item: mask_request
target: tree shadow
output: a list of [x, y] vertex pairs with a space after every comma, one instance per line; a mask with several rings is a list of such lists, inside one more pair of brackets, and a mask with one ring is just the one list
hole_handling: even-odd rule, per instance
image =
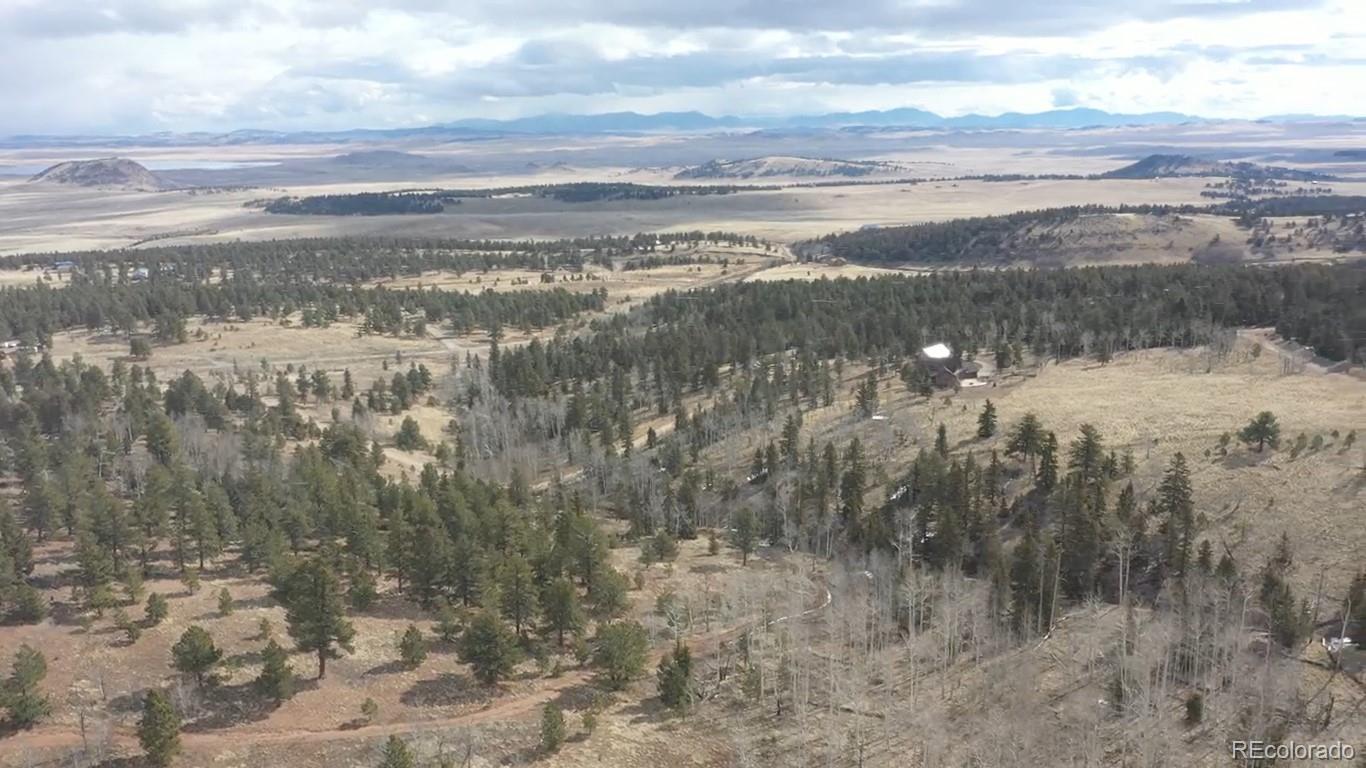
[[1272, 451], [1258, 452], [1253, 449], [1247, 450], [1231, 450], [1226, 456], [1218, 457], [1217, 463], [1226, 469], [1237, 469], [1266, 464], [1272, 468], [1279, 470], [1277, 466], [1268, 461], [1272, 455]]
[[111, 757], [97, 764], [94, 768], [149, 768], [153, 765], [144, 754], [143, 755], [129, 756]]
[[561, 690], [552, 702], [561, 709], [565, 711], [572, 711], [585, 710], [592, 706], [595, 698], [601, 694], [600, 689], [589, 683], [582, 683]]
[[224, 666], [242, 666], [259, 664], [263, 662], [263, 650], [254, 650], [252, 651], [245, 651], [226, 657], [223, 661]]
[[407, 668], [401, 660], [392, 660], [370, 668], [363, 673], [366, 676], [382, 675], [399, 673], [407, 670]]
[[373, 721], [363, 716], [354, 718], [339, 725], [337, 730], [347, 731], [356, 730], [371, 724]]
[[276, 607], [280, 604], [268, 594], [264, 594], [256, 597], [241, 599], [234, 598], [233, 603], [234, 610], [246, 610], [260, 608], [271, 608]]
[[13, 735], [33, 729], [33, 724], [25, 725], [21, 725], [7, 718], [0, 720], [0, 741]]
[[632, 724], [638, 724], [658, 721], [664, 718], [669, 712], [658, 697], [651, 696], [636, 702], [621, 709], [620, 714], [628, 716]]
[[426, 708], [462, 706], [492, 701], [498, 689], [480, 685], [471, 675], [460, 673], [444, 673], [436, 678], [421, 680], [400, 695], [400, 701], [406, 706]]
[[[225, 729], [268, 718], [279, 706], [275, 700], [264, 695], [256, 688], [255, 680], [235, 685], [218, 685], [202, 689], [203, 701], [201, 708], [205, 712], [183, 726], [183, 731], [191, 733]], [[318, 687], [315, 680], [302, 680], [295, 678], [295, 694]]]
[[406, 620], [412, 622], [422, 621], [430, 618], [435, 606], [429, 610], [410, 600], [406, 596], [391, 592], [385, 592], [376, 596], [372, 603], [364, 610], [352, 610], [353, 614], [372, 618], [392, 620]]
[[116, 696], [108, 700], [105, 704], [106, 709], [112, 714], [121, 715], [140, 713], [143, 708], [148, 689], [141, 689]]

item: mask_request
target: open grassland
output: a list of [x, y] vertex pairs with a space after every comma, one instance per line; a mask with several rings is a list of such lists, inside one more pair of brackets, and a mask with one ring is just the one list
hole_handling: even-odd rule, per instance
[[[375, 334], [360, 336], [354, 323], [340, 322], [325, 328], [308, 328], [267, 318], [230, 322], [210, 322], [197, 318], [187, 322], [188, 341], [155, 346], [152, 356], [144, 361], [129, 359], [129, 341], [120, 334], [96, 333], [83, 330], [62, 332], [53, 337], [53, 354], [59, 358], [79, 357], [108, 366], [117, 358], [152, 369], [162, 381], [189, 369], [207, 380], [252, 370], [269, 373], [287, 366], [321, 369], [337, 375], [349, 367], [359, 383], [366, 384], [384, 372], [387, 365], [406, 370], [408, 360], [440, 365], [451, 355], [484, 350], [488, 340], [479, 338], [451, 339], [401, 337]], [[516, 342], [516, 333], [511, 333], [509, 343]]]
[[[371, 284], [397, 288], [417, 288], [464, 292], [535, 290], [560, 288], [581, 293], [605, 288], [613, 306], [625, 303], [631, 305], [667, 290], [687, 290], [767, 272], [766, 267], [783, 263], [784, 248], [765, 253], [762, 249], [708, 247], [696, 249], [696, 254], [682, 248], [672, 254], [662, 251], [658, 254], [662, 259], [672, 256], [705, 260], [713, 263], [679, 264], [646, 269], [610, 270], [597, 265], [587, 266], [580, 272], [559, 271], [551, 273], [521, 269], [500, 269], [495, 271], [458, 273], [446, 271], [427, 272], [420, 277], [405, 277], [394, 280], [378, 280]], [[543, 280], [545, 273], [551, 276], [550, 283]]]
[[[1109, 364], [1078, 360], [1009, 372], [990, 383], [928, 398], [913, 395], [893, 376], [881, 380], [881, 419], [858, 419], [850, 396], [807, 414], [803, 424], [817, 441], [834, 440], [839, 444], [858, 434], [871, 460], [881, 465], [867, 503], [880, 504], [919, 450], [932, 448], [939, 423], [945, 425], [952, 452], [985, 462], [993, 449], [1004, 454], [1007, 431], [1027, 413], [1036, 413], [1046, 429], [1054, 431], [1064, 449], [1084, 423], [1098, 428], [1108, 449], [1133, 452], [1136, 470], [1131, 479], [1141, 501], [1152, 497], [1172, 456], [1179, 451], [1187, 457], [1202, 532], [1219, 550], [1225, 545], [1247, 573], [1260, 569], [1283, 532], [1289, 534], [1296, 553], [1295, 586], [1312, 594], [1321, 581], [1326, 599], [1340, 601], [1366, 547], [1366, 529], [1357, 523], [1366, 494], [1366, 381], [1355, 375], [1322, 373], [1302, 366], [1257, 343], [1265, 335], [1249, 332], [1224, 356], [1204, 350], [1150, 350], [1121, 355]], [[1259, 454], [1238, 442], [1236, 434], [1257, 412], [1275, 412], [1281, 427], [1281, 446]], [[997, 406], [1001, 428], [996, 438], [976, 438], [977, 417], [986, 398]], [[776, 433], [741, 435], [738, 444], [717, 447], [742, 462]], [[849, 393], [865, 373], [850, 368], [840, 389]], [[1308, 446], [1292, 455], [1293, 446], [1302, 433]], [[1220, 452], [1220, 438], [1229, 433], [1227, 452]], [[1358, 438], [1350, 449], [1345, 442], [1354, 430]]]
[[[242, 205], [263, 195], [260, 189], [194, 195], [184, 192], [147, 193], [0, 185], [0, 254], [130, 246], [147, 241], [166, 244], [327, 236], [431, 236], [523, 239], [660, 231], [711, 230], [740, 231], [777, 242], [791, 242], [871, 224], [886, 226], [1078, 204], [1200, 204], [1203, 179], [983, 182], [971, 181], [802, 188], [703, 196], [682, 196], [659, 200], [568, 203], [542, 198], [470, 199], [437, 215], [340, 217], [276, 215]], [[289, 192], [311, 194], [317, 190], [297, 189]]]

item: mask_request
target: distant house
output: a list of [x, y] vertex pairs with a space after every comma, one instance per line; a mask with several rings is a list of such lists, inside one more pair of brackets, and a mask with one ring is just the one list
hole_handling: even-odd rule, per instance
[[52, 267], [56, 272], [61, 273], [70, 272], [75, 270], [76, 266], [75, 262], [69, 261], [57, 261], [53, 263]]
[[952, 370], [942, 367], [932, 372], [931, 377], [934, 386], [939, 389], [951, 389], [957, 387], [960, 382]]
[[923, 361], [928, 361], [944, 365], [947, 365], [949, 361], [953, 359], [953, 350], [946, 343], [940, 342], [932, 344], [921, 349], [919, 357]]
[[975, 361], [970, 361], [963, 364], [956, 373], [958, 380], [969, 379], [976, 379], [981, 371], [982, 366]]
[[1351, 637], [1324, 637], [1321, 641], [1330, 656], [1341, 669], [1351, 674], [1359, 674], [1366, 670], [1366, 654]]
[[130, 274], [130, 278], [132, 282], [137, 283], [143, 282], [149, 278], [149, 270], [145, 267], [137, 267]]
[[918, 363], [929, 375], [935, 387], [943, 389], [957, 387], [958, 379], [954, 372], [959, 368], [961, 362], [959, 357], [947, 343], [939, 342], [922, 348], [918, 356]]
[[9, 339], [11, 340], [0, 341], [0, 350], [17, 350], [22, 346], [22, 342], [18, 339]]

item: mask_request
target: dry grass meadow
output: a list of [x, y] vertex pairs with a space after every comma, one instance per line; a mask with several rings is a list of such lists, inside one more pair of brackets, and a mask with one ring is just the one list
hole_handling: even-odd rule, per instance
[[[687, 196], [651, 201], [619, 201], [607, 203], [563, 203], [552, 200], [524, 198], [469, 200], [443, 214], [416, 216], [321, 217], [271, 215], [242, 204], [263, 196], [261, 189], [194, 195], [183, 192], [107, 192], [64, 188], [32, 190], [13, 183], [0, 183], [0, 253], [130, 247], [153, 238], [158, 245], [325, 236], [426, 236], [523, 239], [703, 229], [743, 232], [776, 242], [787, 243], [869, 225], [886, 226], [1081, 204], [1200, 204], [1205, 179], [1077, 181], [1059, 180], [1008, 182], [959, 181], [753, 191], [717, 196]], [[1366, 190], [1366, 184], [1342, 184], [1344, 194]], [[302, 188], [287, 190], [296, 194], [315, 194], [319, 190]]]

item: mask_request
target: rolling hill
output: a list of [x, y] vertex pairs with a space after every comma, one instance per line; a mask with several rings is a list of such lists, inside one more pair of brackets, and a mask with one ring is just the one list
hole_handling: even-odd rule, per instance
[[1101, 174], [1101, 178], [1120, 179], [1147, 179], [1167, 177], [1232, 177], [1251, 180], [1273, 179], [1303, 181], [1320, 181], [1333, 180], [1332, 176], [1310, 171], [1274, 166], [1266, 166], [1244, 161], [1236, 162], [1214, 161], [1181, 154], [1152, 154], [1129, 165]]
[[131, 191], [159, 191], [173, 186], [137, 162], [126, 158], [111, 157], [95, 159], [61, 162], [42, 171], [29, 179], [30, 183], [52, 184], [93, 188], [109, 188]]

